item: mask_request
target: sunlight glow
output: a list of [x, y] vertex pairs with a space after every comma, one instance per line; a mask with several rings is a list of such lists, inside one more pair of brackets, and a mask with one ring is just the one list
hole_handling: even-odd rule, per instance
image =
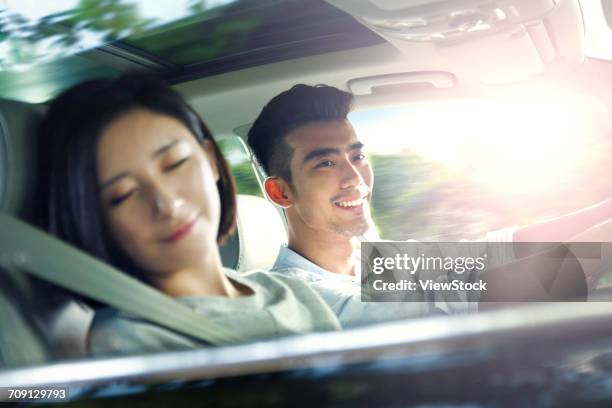
[[381, 110], [378, 114], [357, 112], [350, 117], [359, 135], [371, 152], [379, 154], [394, 154], [409, 151], [429, 160], [441, 162], [452, 172], [459, 172], [482, 185], [505, 190], [520, 187], [533, 187], [548, 181], [570, 176], [589, 160], [594, 151], [595, 141], [603, 129], [609, 129], [605, 122], [609, 114], [604, 108], [591, 100], [566, 93], [546, 91], [494, 99], [475, 99], [471, 100], [417, 103], [398, 108]]

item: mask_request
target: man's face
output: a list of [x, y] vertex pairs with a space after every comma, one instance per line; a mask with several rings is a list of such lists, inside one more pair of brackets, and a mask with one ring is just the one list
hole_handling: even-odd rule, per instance
[[294, 130], [287, 135], [286, 141], [294, 150], [290, 165], [292, 177], [292, 186], [291, 193], [293, 204], [288, 210], [290, 217], [312, 229], [351, 237], [363, 234], [369, 229], [371, 222], [369, 205], [373, 183], [373, 173], [364, 151], [363, 144], [359, 141], [351, 124], [345, 120], [328, 122], [319, 122], [307, 125]]

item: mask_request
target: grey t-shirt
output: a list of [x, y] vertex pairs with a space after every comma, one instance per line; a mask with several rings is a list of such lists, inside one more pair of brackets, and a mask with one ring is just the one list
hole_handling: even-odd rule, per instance
[[[253, 295], [232, 299], [218, 296], [180, 297], [175, 299], [192, 308], [207, 318], [232, 330], [246, 333], [250, 341], [310, 332], [336, 330], [341, 328], [337, 317], [320, 296], [306, 283], [301, 280], [279, 274], [257, 271], [241, 275], [229, 269], [223, 270], [228, 277], [252, 289]], [[197, 348], [207, 346], [204, 343], [133, 315], [113, 308], [107, 308], [96, 313], [89, 336], [89, 352], [94, 355], [135, 354]]]

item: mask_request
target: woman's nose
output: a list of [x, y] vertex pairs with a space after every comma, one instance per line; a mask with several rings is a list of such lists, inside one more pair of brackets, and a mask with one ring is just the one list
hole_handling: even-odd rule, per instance
[[168, 191], [160, 190], [156, 190], [154, 198], [154, 204], [155, 214], [160, 217], [165, 218], [172, 218], [177, 215], [180, 209], [184, 204], [184, 200], [178, 196]]

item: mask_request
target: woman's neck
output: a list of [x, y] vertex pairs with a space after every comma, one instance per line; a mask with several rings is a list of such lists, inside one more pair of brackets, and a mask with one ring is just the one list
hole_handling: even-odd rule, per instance
[[163, 292], [172, 297], [195, 296], [219, 296], [233, 298], [247, 294], [249, 289], [234, 283], [224, 274], [219, 251], [212, 251], [199, 265], [191, 267], [180, 269], [176, 271], [159, 276], [155, 276], [151, 279], [151, 283]]

